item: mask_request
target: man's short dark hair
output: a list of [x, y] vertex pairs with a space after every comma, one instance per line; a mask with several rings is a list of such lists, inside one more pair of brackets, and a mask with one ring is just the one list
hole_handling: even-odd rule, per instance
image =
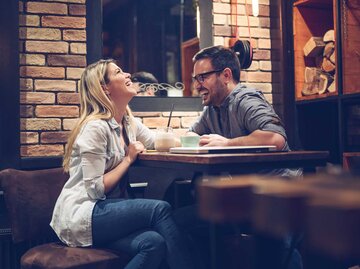
[[240, 82], [240, 64], [237, 55], [231, 49], [221, 46], [211, 46], [213, 47], [208, 47], [201, 50], [192, 58], [194, 63], [199, 60], [204, 59], [210, 59], [212, 66], [215, 70], [221, 70], [229, 67], [232, 72], [233, 78], [237, 83]]

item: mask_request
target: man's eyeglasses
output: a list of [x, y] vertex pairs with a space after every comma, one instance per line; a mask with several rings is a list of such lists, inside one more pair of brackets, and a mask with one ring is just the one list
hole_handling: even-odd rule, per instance
[[208, 76], [214, 73], [218, 73], [222, 72], [225, 68], [222, 69], [216, 70], [214, 70], [210, 71], [199, 74], [192, 77], [192, 81], [194, 82], [195, 80], [199, 83], [203, 83]]

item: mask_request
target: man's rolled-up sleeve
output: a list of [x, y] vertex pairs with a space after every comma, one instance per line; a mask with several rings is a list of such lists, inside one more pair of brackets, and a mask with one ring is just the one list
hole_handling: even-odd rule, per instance
[[106, 198], [103, 177], [104, 176], [107, 156], [107, 146], [106, 125], [99, 125], [92, 122], [89, 122], [85, 127], [78, 140], [78, 142], [80, 149], [81, 165], [85, 186], [88, 196], [92, 199], [97, 200]]
[[286, 139], [286, 135], [285, 130], [281, 121], [277, 114], [274, 111], [270, 104], [267, 103], [264, 99], [257, 95], [253, 96], [250, 95], [243, 98], [242, 102], [243, 106], [239, 109], [241, 117], [243, 121], [246, 128], [250, 133], [256, 130], [270, 131], [273, 132], [278, 133]]
[[205, 107], [202, 113], [196, 121], [190, 126], [188, 130], [189, 132], [193, 132], [199, 135], [209, 134], [210, 132], [210, 130], [208, 126], [207, 121], [210, 120], [209, 112], [207, 107]]

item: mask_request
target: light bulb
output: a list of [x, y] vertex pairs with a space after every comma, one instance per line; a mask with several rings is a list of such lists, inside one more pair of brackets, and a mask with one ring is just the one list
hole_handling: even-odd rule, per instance
[[257, 17], [259, 14], [259, 1], [257, 0], [252, 0], [252, 10], [253, 16]]
[[200, 23], [200, 14], [199, 5], [197, 5], [196, 10], [196, 22], [197, 36], [199, 39], [200, 35], [200, 30], [201, 32]]

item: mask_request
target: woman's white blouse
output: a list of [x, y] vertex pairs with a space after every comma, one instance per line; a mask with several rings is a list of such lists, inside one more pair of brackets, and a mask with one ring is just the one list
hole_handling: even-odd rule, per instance
[[[113, 117], [111, 120], [94, 120], [90, 121], [82, 128], [75, 141], [71, 157], [69, 171], [70, 177], [64, 186], [57, 200], [50, 225], [54, 230], [62, 242], [70, 246], [92, 246], [92, 230], [91, 221], [93, 208], [97, 200], [101, 200], [107, 198], [104, 192], [103, 175], [111, 170], [121, 162], [125, 156], [126, 148], [120, 147], [120, 127]], [[136, 141], [140, 141], [144, 144], [146, 148], [153, 148], [154, 138], [154, 133], [145, 126], [138, 120], [133, 117], [131, 126], [128, 116], [124, 120], [124, 125], [130, 142]]]

